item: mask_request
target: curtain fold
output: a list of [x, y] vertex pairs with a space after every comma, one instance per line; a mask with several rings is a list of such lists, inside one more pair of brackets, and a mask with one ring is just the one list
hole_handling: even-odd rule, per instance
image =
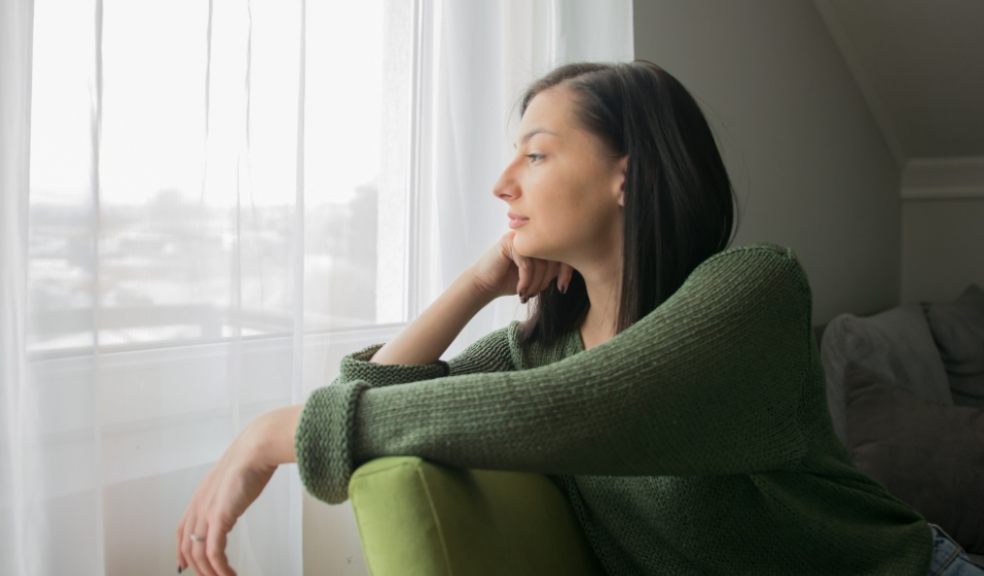
[[[366, 0], [344, 8], [301, 0], [0, 0], [0, 389], [0, 575], [163, 573], [174, 569], [174, 528], [196, 485], [246, 423], [271, 408], [303, 401], [307, 393], [332, 381], [342, 354], [390, 338], [506, 230], [505, 207], [490, 190], [509, 157], [521, 88], [559, 63], [576, 60], [626, 61], [632, 58], [631, 0], [447, 1]], [[305, 498], [294, 466], [283, 467], [232, 532], [227, 553], [241, 575], [320, 573], [350, 569], [361, 555], [349, 508], [331, 509]], [[515, 298], [503, 298], [481, 312], [455, 341], [447, 356], [525, 311]]]
[[33, 1], [29, 0], [3, 0], [0, 4], [0, 574], [24, 574], [38, 554], [31, 534], [30, 511], [24, 496], [28, 490], [17, 470], [31, 446], [25, 433], [24, 386], [27, 369], [23, 352], [26, 340], [27, 296], [26, 263], [28, 224], [31, 80]]

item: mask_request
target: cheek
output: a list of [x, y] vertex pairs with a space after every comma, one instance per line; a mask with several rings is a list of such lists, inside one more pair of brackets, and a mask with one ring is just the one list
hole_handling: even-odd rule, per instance
[[612, 228], [616, 223], [619, 213], [613, 209], [611, 203], [601, 200], [598, 195], [587, 197], [582, 197], [568, 204], [563, 212], [558, 214], [556, 225], [551, 227], [558, 241], [562, 240], [566, 245], [586, 247], [596, 247], [601, 243], [607, 242]]
[[610, 226], [609, 217], [612, 208], [606, 204], [598, 190], [578, 179], [580, 174], [578, 170], [570, 168], [565, 175], [573, 175], [568, 178], [557, 178], [555, 173], [536, 180], [529, 190], [535, 190], [535, 196], [530, 194], [531, 205], [535, 219], [530, 225], [521, 229], [524, 233], [517, 235], [516, 246], [522, 255], [525, 249], [536, 251], [566, 246], [581, 245], [596, 241], [602, 229]]
[[584, 244], [596, 235], [597, 225], [587, 205], [567, 203], [555, 205], [544, 219], [541, 226], [536, 228], [534, 237], [538, 244], [560, 247]]
[[604, 207], [600, 205], [595, 197], [585, 190], [576, 186], [572, 186], [566, 189], [564, 194], [551, 199], [551, 203], [548, 207], [552, 228], [569, 236], [582, 234], [585, 230], [595, 228], [597, 220], [605, 214]]

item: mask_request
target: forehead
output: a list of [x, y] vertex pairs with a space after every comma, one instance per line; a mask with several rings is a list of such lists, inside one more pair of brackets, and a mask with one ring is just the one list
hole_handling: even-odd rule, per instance
[[559, 86], [555, 86], [540, 92], [530, 100], [519, 124], [520, 137], [533, 128], [542, 128], [552, 132], [559, 133], [570, 127], [571, 123], [572, 101], [572, 96], [569, 90]]

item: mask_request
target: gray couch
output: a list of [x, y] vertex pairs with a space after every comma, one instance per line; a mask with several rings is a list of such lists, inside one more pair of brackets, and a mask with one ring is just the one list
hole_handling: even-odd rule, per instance
[[972, 283], [954, 301], [907, 303], [866, 317], [843, 313], [816, 330], [827, 381], [828, 402], [835, 431], [848, 450], [855, 465], [956, 539], [978, 563], [984, 564], [984, 291]]

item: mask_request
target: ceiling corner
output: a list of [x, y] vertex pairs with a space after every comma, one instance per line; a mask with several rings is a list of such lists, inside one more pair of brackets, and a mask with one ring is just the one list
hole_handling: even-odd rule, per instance
[[900, 173], [906, 165], [907, 156], [898, 136], [898, 132], [890, 114], [879, 96], [851, 38], [841, 20], [833, 0], [812, 0], [835, 45], [842, 56], [891, 154]]

